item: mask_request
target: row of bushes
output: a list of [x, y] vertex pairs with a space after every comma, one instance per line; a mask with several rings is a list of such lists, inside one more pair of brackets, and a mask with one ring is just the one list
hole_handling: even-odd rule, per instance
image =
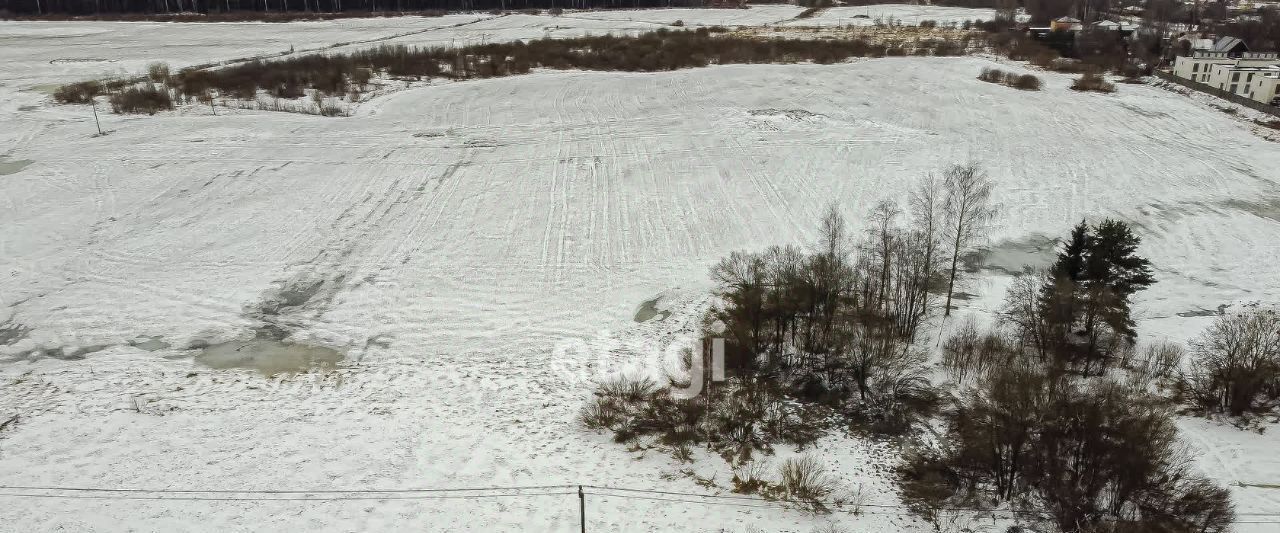
[[[261, 91], [279, 98], [299, 98], [309, 88], [326, 95], [340, 95], [362, 88], [377, 75], [415, 79], [438, 77], [457, 79], [498, 77], [523, 74], [534, 68], [573, 69], [612, 71], [660, 71], [707, 66], [712, 64], [813, 62], [820, 64], [838, 63], [851, 58], [907, 54], [905, 49], [853, 39], [837, 40], [768, 39], [718, 34], [727, 31], [723, 28], [712, 27], [689, 31], [659, 30], [637, 36], [604, 36], [475, 45], [460, 48], [387, 46], [344, 54], [317, 54], [274, 60], [257, 60], [218, 69], [191, 69], [172, 74], [165, 68], [153, 67], [147, 75], [152, 82], [164, 83], [183, 96], [206, 98], [215, 91], [219, 96], [252, 99]], [[63, 85], [54, 96], [63, 103], [86, 103], [95, 95], [120, 91], [131, 82], [117, 81], [98, 82], [92, 81]], [[967, 52], [968, 41], [928, 39], [916, 43], [914, 55], [959, 55]]]
[[95, 97], [102, 94], [109, 94], [108, 100], [114, 112], [135, 114], [140, 113], [153, 114], [159, 111], [173, 109], [175, 92], [163, 84], [144, 83], [132, 84], [123, 80], [114, 80], [105, 82], [91, 81], [79, 82], [62, 86], [55, 90], [54, 96], [59, 102], [85, 104], [92, 102]]
[[1042, 86], [1041, 80], [1036, 76], [1029, 74], [1019, 75], [1015, 73], [1002, 71], [998, 69], [984, 68], [978, 77], [979, 80], [988, 82], [1001, 84], [1023, 90], [1040, 90]]

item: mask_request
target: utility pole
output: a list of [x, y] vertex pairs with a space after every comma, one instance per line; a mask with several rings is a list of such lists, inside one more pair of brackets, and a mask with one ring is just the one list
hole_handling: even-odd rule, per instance
[[96, 111], [96, 99], [91, 98], [91, 106], [92, 108], [96, 126], [98, 131], [98, 135], [104, 135], [104, 134], [101, 128], [97, 112]]
[[585, 498], [582, 486], [580, 484], [578, 487], [578, 494], [580, 502], [580, 529], [581, 533], [586, 533], [585, 514]]

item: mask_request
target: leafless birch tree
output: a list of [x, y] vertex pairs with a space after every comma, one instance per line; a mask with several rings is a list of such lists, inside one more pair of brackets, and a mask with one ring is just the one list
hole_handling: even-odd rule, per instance
[[949, 316], [957, 276], [959, 257], [985, 239], [998, 209], [992, 202], [993, 185], [988, 176], [976, 164], [950, 166], [945, 172], [943, 185], [944, 193], [943, 203], [946, 220], [946, 233], [951, 249], [947, 295], [944, 315]]

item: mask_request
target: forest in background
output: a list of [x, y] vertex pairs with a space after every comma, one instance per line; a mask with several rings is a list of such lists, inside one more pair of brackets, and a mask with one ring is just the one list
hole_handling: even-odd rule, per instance
[[[298, 18], [320, 18], [386, 16], [405, 14], [440, 14], [451, 11], [593, 9], [679, 8], [714, 7], [734, 8], [740, 5], [731, 0], [0, 0], [0, 15], [55, 17], [60, 16], [91, 16], [113, 15], [124, 18], [130, 15], [202, 15], [214, 20], [242, 19], [249, 20], [292, 20]], [[934, 3], [947, 6], [995, 8], [999, 0], [945, 0]], [[865, 1], [846, 2], [847, 6], [896, 2]], [[752, 0], [752, 4], [789, 3], [777, 0]], [[796, 4], [808, 6], [813, 0], [801, 0]]]
[[211, 14], [240, 13], [247, 15], [270, 13], [338, 13], [357, 16], [404, 13], [453, 11], [545, 9], [605, 9], [672, 7], [701, 7], [708, 3], [703, 0], [0, 0], [0, 13], [7, 12], [25, 15], [167, 14], [188, 13]]

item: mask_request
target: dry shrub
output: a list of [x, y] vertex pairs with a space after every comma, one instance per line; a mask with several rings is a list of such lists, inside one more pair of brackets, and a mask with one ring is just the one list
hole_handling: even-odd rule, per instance
[[1052, 66], [1053, 62], [1059, 59], [1057, 52], [1049, 49], [1044, 49], [1031, 56], [1028, 61], [1033, 65], [1048, 70], [1052, 70]]
[[792, 457], [783, 461], [779, 468], [779, 480], [774, 497], [784, 500], [804, 503], [811, 506], [815, 509], [824, 509], [823, 502], [835, 491], [837, 486], [835, 482], [827, 473], [826, 468], [820, 460], [808, 455], [797, 457]]
[[818, 438], [824, 431], [829, 417], [821, 407], [800, 405], [785, 401], [775, 392], [761, 388], [749, 389], [732, 380], [724, 382], [694, 398], [686, 398], [672, 389], [683, 384], [672, 383], [662, 387], [650, 379], [618, 378], [599, 384], [592, 400], [581, 410], [580, 419], [587, 427], [612, 431], [616, 442], [629, 442], [640, 437], [651, 437], [660, 444], [671, 446], [700, 442], [731, 460], [748, 460], [756, 450], [771, 451], [773, 443], [784, 442], [803, 446]]
[[1009, 84], [1011, 86], [1023, 90], [1040, 90], [1043, 85], [1041, 80], [1036, 76], [1029, 74], [1023, 74], [1025, 75], [1015, 76]]
[[1070, 88], [1077, 91], [1089, 91], [1107, 93], [1115, 92], [1115, 85], [1105, 80], [1104, 76], [1098, 73], [1086, 73], [1074, 81]]
[[1006, 76], [1006, 73], [1002, 70], [990, 68], [983, 68], [983, 69], [978, 77], [979, 80], [994, 83], [1002, 83]]
[[58, 102], [65, 103], [89, 103], [93, 98], [101, 93], [103, 89], [102, 85], [97, 81], [85, 81], [65, 85], [58, 87], [54, 93], [54, 97]]
[[1181, 362], [1185, 355], [1185, 351], [1180, 345], [1168, 342], [1159, 342], [1147, 346], [1137, 358], [1128, 362], [1128, 366], [1131, 371], [1131, 376], [1135, 383], [1142, 386], [1159, 385], [1171, 382], [1176, 376]]
[[149, 63], [147, 70], [148, 77], [152, 82], [159, 83], [167, 83], [170, 77], [170, 69], [167, 63], [160, 62]]
[[346, 111], [339, 103], [328, 99], [326, 99], [318, 105], [318, 114], [324, 116], [331, 117], [348, 115]]
[[768, 468], [765, 463], [757, 461], [747, 461], [734, 468], [731, 481], [733, 485], [733, 492], [743, 494], [755, 494], [763, 492], [770, 486], [767, 477]]
[[933, 54], [936, 56], [959, 56], [965, 54], [965, 46], [963, 43], [943, 40], [939, 40], [934, 43], [933, 50]]
[[149, 85], [131, 87], [111, 95], [109, 100], [114, 113], [141, 113], [154, 114], [158, 111], [173, 109], [174, 105], [169, 90]]
[[983, 332], [979, 330], [976, 321], [971, 318], [963, 323], [943, 344], [941, 365], [960, 383], [983, 376], [993, 369], [1014, 363], [1016, 351], [1011, 340], [994, 331]]
[[1002, 71], [998, 69], [984, 68], [978, 77], [979, 80], [993, 83], [997, 83], [1023, 90], [1040, 90], [1042, 86], [1041, 80], [1037, 77], [1030, 74], [1018, 75], [1014, 73]]
[[1126, 78], [1127, 83], [1134, 83], [1142, 76], [1150, 74], [1150, 68], [1129, 62], [1125, 62], [1117, 69], [1116, 73]]

